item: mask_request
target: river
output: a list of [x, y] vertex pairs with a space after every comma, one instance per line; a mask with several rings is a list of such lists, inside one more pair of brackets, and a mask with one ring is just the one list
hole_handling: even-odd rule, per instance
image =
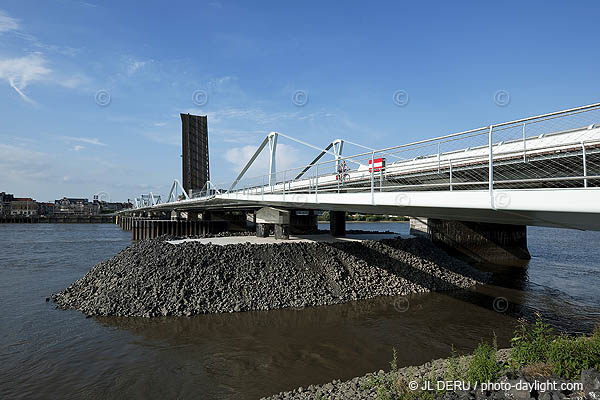
[[[397, 349], [399, 366], [420, 364], [431, 359], [448, 356], [453, 345], [459, 353], [471, 352], [480, 340], [490, 340], [496, 334], [500, 346], [507, 346], [518, 317], [530, 318], [539, 311], [556, 329], [570, 333], [589, 332], [600, 318], [600, 233], [530, 227], [528, 233], [529, 247], [532, 257], [527, 268], [501, 269], [483, 265], [478, 267], [494, 272], [493, 283], [469, 290], [408, 296], [408, 304], [395, 298], [381, 298], [325, 307], [198, 316], [190, 318], [87, 318], [79, 312], [57, 310], [46, 298], [83, 276], [93, 265], [112, 256], [130, 244], [130, 234], [111, 224], [2, 224], [0, 231], [0, 398], [21, 399], [191, 398], [204, 399], [221, 398], [252, 399], [297, 387], [349, 378], [389, 367], [393, 347]], [[406, 234], [409, 227], [404, 223], [348, 223], [348, 229], [388, 230]]]

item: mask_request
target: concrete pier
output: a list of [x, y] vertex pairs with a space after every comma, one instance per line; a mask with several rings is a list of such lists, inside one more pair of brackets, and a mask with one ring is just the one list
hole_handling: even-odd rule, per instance
[[245, 212], [241, 211], [204, 211], [204, 212], [196, 214], [195, 218], [190, 218], [189, 214], [187, 219], [201, 219], [205, 221], [223, 221], [227, 222], [228, 226], [228, 230], [233, 231], [239, 232], [243, 232], [247, 230], [247, 217]]
[[410, 231], [412, 235], [425, 237], [431, 240], [441, 248], [449, 253], [456, 255], [468, 261], [510, 266], [524, 266], [531, 257], [527, 247], [527, 227], [523, 225], [516, 225], [484, 223], [421, 218], [410, 218]]
[[155, 238], [162, 235], [185, 236], [191, 236], [224, 232], [228, 230], [228, 226], [226, 221], [201, 221], [203, 220], [191, 221], [161, 220], [139, 219], [130, 218], [124, 222], [125, 226], [131, 228], [126, 230], [131, 230], [132, 234], [132, 240], [141, 240]]
[[270, 207], [263, 207], [255, 212], [254, 218], [256, 225], [256, 237], [268, 237], [272, 232], [276, 239], [281, 239], [285, 240], [289, 239], [290, 235], [306, 235], [318, 233], [318, 218], [316, 213], [312, 210], [303, 212], [295, 210], [287, 210]]
[[286, 240], [289, 239], [290, 227], [290, 211], [271, 207], [264, 207], [256, 211], [255, 215], [256, 227], [256, 237], [268, 237], [273, 230], [276, 239], [282, 239]]
[[330, 211], [330, 234], [335, 237], [340, 237], [345, 236], [346, 232], [346, 220], [345, 222], [346, 215], [346, 211]]
[[303, 213], [296, 210], [292, 210], [290, 216], [290, 234], [299, 235], [306, 235], [318, 233], [318, 217], [314, 210], [307, 211]]

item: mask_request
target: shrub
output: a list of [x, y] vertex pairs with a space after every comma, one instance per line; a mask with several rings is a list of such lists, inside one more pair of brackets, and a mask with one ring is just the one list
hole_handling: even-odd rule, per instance
[[488, 343], [482, 342], [477, 347], [474, 352], [468, 368], [467, 375], [471, 382], [492, 382], [498, 379], [498, 376], [501, 370], [501, 366], [497, 361], [496, 355], [497, 349], [493, 346], [489, 345]]
[[540, 314], [536, 314], [536, 321], [534, 326], [529, 326], [525, 320], [521, 320], [515, 331], [515, 336], [511, 339], [512, 349], [512, 361], [518, 367], [546, 362], [548, 359], [549, 344], [553, 338], [551, 327], [543, 322]]
[[448, 359], [444, 379], [447, 381], [462, 381], [466, 380], [466, 373], [464, 365], [462, 358], [457, 356], [454, 346], [452, 346], [451, 349], [452, 356]]
[[541, 374], [542, 370], [547, 373], [548, 367], [552, 365], [553, 372], [562, 377], [569, 379], [579, 378], [582, 370], [591, 368], [600, 369], [600, 329], [597, 325], [592, 337], [573, 337], [565, 335], [557, 336], [552, 334], [552, 329], [542, 321], [541, 315], [537, 314], [535, 325], [529, 326], [522, 320], [515, 332], [515, 336], [512, 340], [512, 359], [514, 367], [525, 367], [524, 372], [528, 373], [537, 372]]
[[477, 347], [474, 352], [467, 371], [467, 376], [471, 382], [484, 382], [496, 380], [498, 373], [500, 369], [496, 359], [496, 350], [490, 345], [482, 341]]
[[554, 365], [554, 372], [563, 377], [570, 379], [574, 379], [579, 377], [582, 370], [593, 368], [597, 370], [600, 369], [600, 337], [595, 335], [589, 338], [584, 336], [574, 338], [564, 335], [557, 338], [550, 344], [548, 353], [549, 359]]

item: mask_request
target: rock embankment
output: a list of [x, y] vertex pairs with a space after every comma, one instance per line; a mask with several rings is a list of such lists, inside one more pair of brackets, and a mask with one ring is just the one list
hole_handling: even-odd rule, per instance
[[223, 246], [193, 242], [174, 245], [159, 239], [140, 241], [125, 249], [112, 258], [96, 265], [86, 275], [63, 291], [53, 295], [52, 299], [59, 308], [80, 310], [87, 315], [102, 315], [151, 317], [172, 315], [176, 316], [282, 308], [327, 305], [380, 296], [406, 295], [412, 293], [465, 288], [487, 281], [488, 276], [465, 263], [450, 257], [426, 240], [418, 238], [355, 242], [325, 243], [236, 244]]
[[[484, 390], [480, 384], [471, 383], [467, 389], [465, 381], [462, 388], [455, 386], [448, 390], [420, 392], [420, 388], [428, 381], [431, 388], [436, 388], [439, 382], [463, 382], [462, 379], [451, 378], [458, 364], [460, 369], [466, 367], [473, 356], [462, 356], [453, 362], [449, 359], [438, 359], [419, 366], [401, 368], [395, 371], [371, 373], [347, 381], [335, 380], [326, 384], [301, 387], [291, 391], [279, 393], [261, 400], [301, 400], [326, 399], [330, 400], [401, 399], [458, 400], [479, 399], [517, 399], [521, 400], [600, 399], [600, 373], [593, 369], [583, 370], [579, 379], [568, 381], [557, 376], [533, 374], [523, 369], [517, 371], [507, 368], [501, 374], [494, 389]], [[498, 362], [507, 362], [510, 357], [511, 349], [500, 349], [496, 355]], [[573, 391], [568, 387], [573, 384], [582, 384], [579, 388]], [[541, 385], [548, 382], [555, 383], [555, 387]], [[412, 384], [416, 384], [417, 389], [411, 389]], [[561, 383], [566, 385], [561, 389]]]

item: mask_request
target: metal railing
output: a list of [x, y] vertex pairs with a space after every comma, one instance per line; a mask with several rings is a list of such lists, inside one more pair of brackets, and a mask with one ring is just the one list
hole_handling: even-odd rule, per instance
[[[207, 199], [217, 196], [233, 198], [249, 198], [264, 200], [266, 195], [277, 194], [285, 201], [302, 202], [310, 195], [317, 203], [319, 194], [370, 192], [372, 204], [377, 191], [489, 190], [490, 206], [494, 207], [494, 189], [567, 188], [588, 188], [600, 186], [600, 124], [600, 103], [482, 127], [438, 137], [342, 157], [336, 160], [322, 161], [285, 170], [241, 179], [234, 190], [217, 189], [233, 186], [228, 184], [209, 184], [192, 198]], [[350, 167], [347, 174], [338, 175], [336, 167], [342, 159]]]

